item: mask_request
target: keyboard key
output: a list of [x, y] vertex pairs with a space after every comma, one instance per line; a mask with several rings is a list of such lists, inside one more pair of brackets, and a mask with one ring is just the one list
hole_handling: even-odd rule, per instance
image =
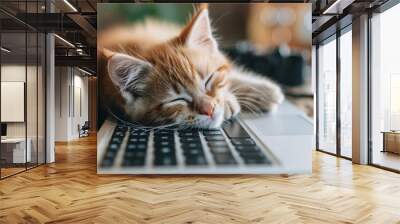
[[156, 141], [158, 142], [154, 142], [154, 146], [156, 149], [159, 148], [166, 148], [164, 147], [171, 148], [175, 148], [175, 143], [171, 141]]
[[122, 166], [144, 166], [145, 164], [145, 160], [140, 158], [136, 158], [130, 159], [127, 158], [123, 160]]
[[157, 166], [173, 166], [177, 164], [176, 160], [175, 155], [171, 155], [169, 156], [165, 156], [159, 157], [154, 160], [154, 164]]
[[250, 138], [250, 137], [246, 130], [242, 127], [238, 121], [235, 120], [228, 123], [223, 126], [223, 129], [225, 132], [229, 137], [230, 138]]
[[131, 137], [130, 139], [129, 137], [128, 144], [131, 144], [144, 143], [142, 144], [147, 143], [148, 139], [149, 138], [143, 137]]
[[117, 151], [118, 150], [120, 145], [115, 143], [113, 143], [108, 146], [108, 150], [115, 151]]
[[221, 146], [223, 147], [214, 147], [210, 148], [210, 151], [213, 153], [230, 153], [230, 151], [229, 147], [225, 146]]
[[241, 155], [241, 156], [246, 164], [270, 164], [270, 162], [263, 154], [251, 155], [247, 154], [249, 155]]
[[143, 144], [142, 143], [138, 144], [128, 144], [126, 147], [126, 151], [146, 151], [147, 147], [147, 144]]
[[200, 148], [190, 148], [192, 149], [187, 149], [183, 151], [184, 155], [187, 156], [194, 156], [203, 155], [203, 150]]
[[237, 151], [242, 152], [257, 152], [261, 151], [259, 147], [255, 145], [236, 145], [235, 148]]
[[153, 132], [154, 136], [173, 136], [174, 134], [174, 132], [172, 131], [157, 131], [157, 130]]
[[240, 156], [244, 158], [263, 158], [266, 156], [261, 152], [248, 152], [246, 153], [240, 153]]
[[138, 141], [138, 138], [129, 138], [128, 140], [128, 144], [138, 143], [139, 139]]
[[111, 167], [113, 165], [114, 161], [113, 159], [103, 159], [101, 166], [106, 167]]
[[225, 141], [225, 137], [222, 135], [210, 135], [212, 136], [207, 136], [205, 137], [207, 141]]
[[129, 130], [130, 129], [126, 126], [121, 126], [119, 125], [115, 127], [115, 131], [121, 131], [125, 132]]
[[185, 143], [194, 143], [201, 144], [201, 141], [199, 137], [190, 137], [182, 138], [181, 136], [180, 141], [180, 142]]
[[104, 159], [114, 160], [115, 155], [116, 157], [117, 151], [112, 151], [108, 150], [105, 155]]
[[116, 131], [114, 134], [114, 136], [120, 137], [124, 137], [125, 133], [125, 131]]
[[120, 144], [122, 143], [123, 139], [123, 138], [118, 137], [114, 137], [111, 139], [111, 143]]
[[271, 163], [267, 160], [262, 158], [245, 158], [244, 161], [245, 163], [250, 165], [253, 164], [269, 164]]
[[154, 140], [159, 141], [163, 140], [172, 141], [174, 140], [174, 136], [172, 135], [157, 135], [159, 136], [154, 136]]
[[166, 146], [155, 146], [154, 153], [157, 154], [163, 155], [168, 154], [175, 154], [175, 146], [173, 145], [168, 145]]
[[118, 125], [117, 127], [116, 125], [115, 131], [120, 131], [125, 132], [128, 128], [124, 126]]
[[146, 150], [147, 148], [147, 143], [139, 143], [135, 144], [131, 144], [127, 145], [127, 149], [130, 150]]
[[147, 132], [139, 132], [138, 135], [141, 136], [148, 136], [149, 134], [149, 132], [145, 131]]
[[206, 136], [221, 135], [222, 135], [222, 132], [219, 130], [207, 130], [203, 131], [203, 134]]
[[182, 143], [181, 146], [183, 149], [192, 148], [202, 148], [202, 146], [201, 142], [191, 142], [187, 143]]
[[162, 129], [160, 130], [155, 130], [154, 133], [155, 136], [160, 135], [172, 135], [174, 134], [174, 130], [170, 130]]
[[235, 145], [247, 146], [251, 145], [255, 145], [255, 143], [252, 139], [248, 138], [243, 138], [239, 139], [231, 139], [232, 144]]
[[227, 143], [224, 141], [210, 141], [209, 143], [208, 141], [208, 145], [210, 148], [217, 147], [228, 147]]
[[199, 137], [199, 133], [197, 132], [179, 132], [179, 136], [182, 137]]
[[144, 159], [146, 155], [146, 152], [144, 151], [127, 151], [126, 153], [125, 151], [124, 158], [140, 158]]
[[175, 143], [175, 140], [172, 138], [154, 138], [154, 143], [163, 143], [161, 142]]
[[212, 155], [216, 164], [221, 165], [236, 164], [236, 162], [232, 154], [230, 153], [217, 153]]
[[205, 157], [203, 156], [198, 156], [194, 157], [186, 157], [185, 160], [185, 164], [190, 166], [195, 165], [207, 165], [207, 162]]

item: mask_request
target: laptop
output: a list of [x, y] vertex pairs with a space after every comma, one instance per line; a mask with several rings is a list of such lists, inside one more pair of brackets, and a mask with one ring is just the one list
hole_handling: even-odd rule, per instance
[[313, 125], [311, 120], [302, 112], [286, 100], [277, 111], [260, 115], [243, 114], [238, 117], [223, 124], [221, 128], [209, 130], [192, 128], [188, 129], [138, 129], [124, 122], [120, 122], [110, 118], [104, 122], [98, 133], [97, 140], [98, 144], [97, 165], [97, 174], [286, 174], [311, 172], [311, 153], [313, 145]]

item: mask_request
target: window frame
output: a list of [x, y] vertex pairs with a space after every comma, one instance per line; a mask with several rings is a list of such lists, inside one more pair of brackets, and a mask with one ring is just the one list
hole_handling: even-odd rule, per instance
[[[341, 75], [340, 59], [341, 61], [340, 52], [340, 40], [341, 36], [347, 33], [352, 31], [352, 24], [351, 22], [336, 30], [336, 32], [323, 39], [318, 41], [315, 48], [316, 66], [316, 95], [316, 107], [315, 111], [316, 121], [316, 140], [315, 138], [316, 146], [316, 151], [322, 152], [328, 154], [349, 160], [353, 158], [342, 155], [341, 151], [341, 124], [340, 109], [341, 99], [340, 95]], [[336, 152], [334, 153], [328, 151], [320, 148], [319, 137], [319, 124], [320, 120], [319, 116], [319, 112], [320, 91], [319, 93], [320, 77], [319, 73], [320, 61], [319, 50], [320, 46], [331, 41], [336, 41], [336, 95]], [[349, 19], [345, 17], [344, 20], [348, 20]]]

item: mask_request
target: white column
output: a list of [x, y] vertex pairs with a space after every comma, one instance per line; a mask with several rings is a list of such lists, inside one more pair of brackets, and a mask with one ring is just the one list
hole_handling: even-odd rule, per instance
[[54, 39], [54, 34], [47, 34], [46, 40], [47, 50], [46, 54], [47, 60], [47, 68], [46, 75], [47, 73], [46, 82], [47, 89], [46, 94], [46, 116], [47, 114], [46, 120], [47, 124], [46, 129], [46, 140], [47, 146], [46, 153], [47, 163], [55, 162], [55, 148], [54, 144], [55, 126], [55, 72], [54, 67], [55, 69], [55, 65], [54, 46], [55, 48]]
[[[46, 97], [46, 163], [50, 163], [55, 162], [55, 147], [54, 143], [55, 129], [55, 47], [54, 34], [50, 33], [46, 35]], [[54, 12], [54, 7], [51, 1], [47, 1], [46, 8], [47, 6], [47, 12]]]
[[353, 20], [352, 27], [352, 70], [353, 75], [352, 84], [352, 93], [353, 97], [352, 104], [352, 159], [354, 163], [363, 164], [368, 164], [368, 38], [368, 15], [361, 15], [361, 16]]

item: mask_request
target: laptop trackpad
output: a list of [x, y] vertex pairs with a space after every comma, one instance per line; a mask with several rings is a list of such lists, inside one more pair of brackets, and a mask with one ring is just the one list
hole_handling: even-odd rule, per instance
[[271, 136], [294, 135], [313, 135], [313, 127], [312, 123], [302, 116], [297, 114], [291, 115], [268, 114], [268, 115], [260, 117], [248, 117], [243, 119], [246, 124], [251, 128], [254, 128], [258, 130], [253, 130], [257, 133], [261, 133], [265, 136]]

